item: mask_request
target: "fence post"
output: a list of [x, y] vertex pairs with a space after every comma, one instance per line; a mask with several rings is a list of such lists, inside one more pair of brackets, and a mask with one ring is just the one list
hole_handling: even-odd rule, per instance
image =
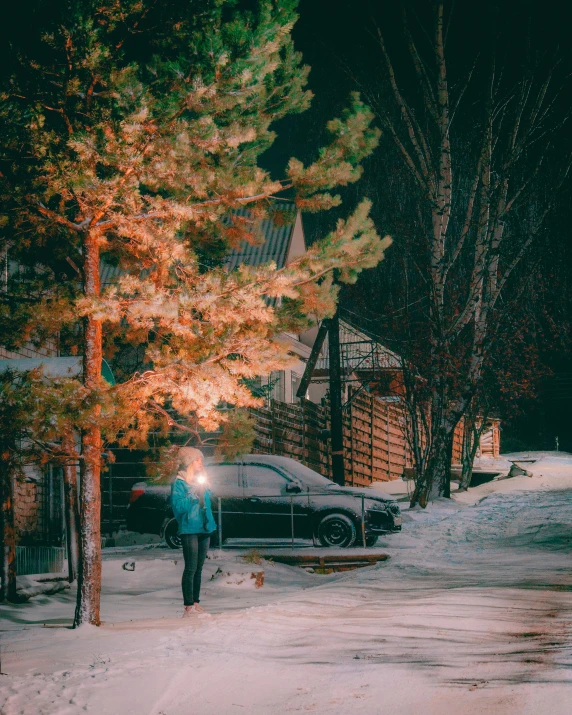
[[364, 500], [364, 496], [362, 493], [361, 498], [361, 523], [362, 539], [363, 547], [365, 550], [366, 546], [365, 523], [365, 511]]
[[293, 497], [291, 494], [290, 499], [290, 503], [291, 525], [291, 548], [294, 549], [294, 518], [293, 501]]
[[219, 546], [219, 550], [222, 551], [222, 506], [221, 497], [218, 497], [218, 534]]
[[109, 476], [108, 485], [108, 527], [109, 537], [112, 538], [113, 534], [113, 485], [112, 462], [108, 461]]
[[370, 483], [373, 483], [374, 469], [374, 398], [372, 395], [370, 398]]
[[350, 463], [351, 467], [351, 485], [355, 487], [355, 462], [354, 457], [355, 447], [353, 423], [354, 419], [353, 408], [353, 391], [351, 385], [348, 388], [349, 410], [349, 421], [350, 439], [351, 461]]
[[386, 421], [387, 441], [387, 453], [388, 475], [388, 479], [391, 480], [391, 463], [390, 440], [390, 410], [389, 403], [386, 403], [387, 417]]
[[275, 413], [275, 400], [271, 398], [271, 453], [276, 455], [276, 434]]
[[301, 423], [301, 443], [302, 457], [301, 461], [304, 463], [308, 463], [309, 459], [308, 458], [309, 456], [306, 451], [306, 430], [305, 407], [305, 399], [300, 397], [301, 415], [302, 420]]

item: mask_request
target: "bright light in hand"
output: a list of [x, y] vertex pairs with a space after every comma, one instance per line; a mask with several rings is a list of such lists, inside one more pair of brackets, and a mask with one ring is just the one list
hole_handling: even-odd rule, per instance
[[205, 476], [203, 475], [197, 477], [197, 482], [200, 484], [205, 484], [207, 480]]

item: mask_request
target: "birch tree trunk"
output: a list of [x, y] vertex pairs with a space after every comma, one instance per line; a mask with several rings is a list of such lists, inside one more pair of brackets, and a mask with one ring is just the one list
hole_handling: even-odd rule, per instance
[[479, 447], [481, 438], [486, 429], [488, 422], [488, 411], [485, 410], [481, 415], [473, 409], [467, 412], [463, 437], [462, 460], [462, 470], [459, 488], [465, 490], [469, 488], [472, 478], [474, 461]]
[[[94, 412], [93, 424], [82, 433], [81, 485], [80, 500], [80, 554], [76, 611], [74, 625], [78, 626], [87, 623], [100, 626], [101, 560], [101, 494], [100, 483], [102, 442], [101, 429], [99, 423], [100, 408], [96, 408]], [[90, 316], [86, 320], [84, 364], [84, 383], [91, 390], [96, 391], [101, 381], [102, 347], [102, 322]], [[93, 228], [86, 237], [84, 244], [85, 257], [84, 264], [84, 291], [86, 296], [97, 297], [100, 293], [99, 256], [99, 236]]]

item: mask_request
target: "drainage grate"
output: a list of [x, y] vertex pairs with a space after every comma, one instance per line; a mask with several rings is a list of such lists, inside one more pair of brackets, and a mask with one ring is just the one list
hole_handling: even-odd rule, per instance
[[362, 555], [364, 554], [351, 555], [285, 555], [281, 554], [275, 555], [273, 554], [267, 557], [274, 561], [294, 566], [298, 566], [307, 569], [311, 569], [317, 573], [328, 573], [345, 571], [370, 566], [389, 559], [389, 555], [384, 553]]

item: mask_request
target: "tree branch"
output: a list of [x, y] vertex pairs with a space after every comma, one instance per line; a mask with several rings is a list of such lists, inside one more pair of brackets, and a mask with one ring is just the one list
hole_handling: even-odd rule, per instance
[[88, 224], [87, 222], [75, 223], [69, 220], [57, 213], [47, 208], [43, 204], [39, 203], [36, 208], [40, 214], [50, 219], [57, 224], [62, 225], [71, 230], [78, 233], [83, 233], [86, 229]]

